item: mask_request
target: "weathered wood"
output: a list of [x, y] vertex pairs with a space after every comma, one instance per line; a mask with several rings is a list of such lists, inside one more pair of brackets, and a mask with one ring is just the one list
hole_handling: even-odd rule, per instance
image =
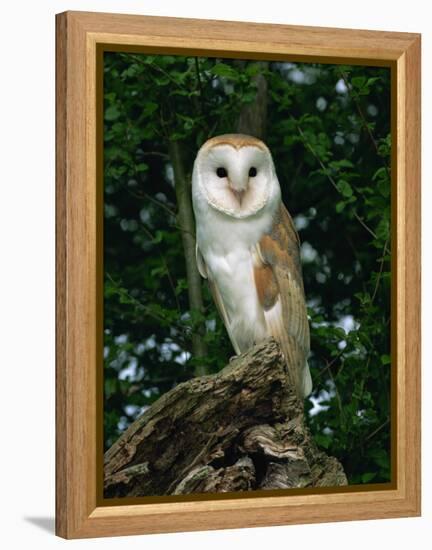
[[105, 497], [139, 496], [236, 491], [283, 488], [345, 485], [347, 481], [341, 465], [333, 458], [318, 450], [305, 424], [303, 405], [289, 386], [286, 363], [278, 345], [274, 340], [268, 340], [235, 359], [218, 374], [194, 379], [179, 385], [159, 399], [156, 403], [134, 422], [105, 455]]

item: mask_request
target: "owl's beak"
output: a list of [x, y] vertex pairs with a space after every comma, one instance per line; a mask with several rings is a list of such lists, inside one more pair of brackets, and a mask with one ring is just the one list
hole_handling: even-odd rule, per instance
[[235, 197], [241, 207], [241, 205], [248, 188], [248, 183], [249, 182], [236, 179], [235, 181], [235, 185], [234, 185], [232, 180], [229, 180], [229, 186], [231, 191]]
[[242, 201], [246, 192], [246, 189], [238, 190], [231, 188], [234, 195], [239, 203], [240, 207], [242, 203]]

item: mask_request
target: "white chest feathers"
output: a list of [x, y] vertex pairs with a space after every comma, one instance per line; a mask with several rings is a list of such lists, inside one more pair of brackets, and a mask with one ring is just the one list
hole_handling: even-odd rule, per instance
[[209, 223], [197, 225], [197, 244], [205, 262], [209, 280], [216, 286], [226, 313], [228, 324], [227, 329], [238, 353], [245, 351], [269, 335], [262, 307], [259, 302], [254, 277], [252, 249], [271, 226], [272, 218], [269, 212], [252, 220], [225, 219], [217, 214], [212, 214], [219, 218], [215, 224]]

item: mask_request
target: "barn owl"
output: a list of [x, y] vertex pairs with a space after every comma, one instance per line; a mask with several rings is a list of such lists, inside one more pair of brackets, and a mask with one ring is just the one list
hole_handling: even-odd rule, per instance
[[207, 279], [213, 297], [236, 353], [240, 354], [271, 335], [278, 341], [287, 362], [290, 381], [301, 398], [311, 393], [312, 383], [307, 360], [310, 344], [309, 329], [301, 271], [298, 236], [292, 220], [281, 200], [281, 191], [270, 151], [262, 141], [253, 137], [239, 134], [226, 134], [209, 139], [199, 150], [194, 163], [192, 178], [192, 196], [197, 230], [196, 255], [197, 265], [201, 276]]

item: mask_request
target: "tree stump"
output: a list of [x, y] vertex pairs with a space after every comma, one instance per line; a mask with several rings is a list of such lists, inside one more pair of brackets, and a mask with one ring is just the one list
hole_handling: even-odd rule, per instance
[[105, 454], [104, 469], [104, 494], [105, 498], [130, 496], [153, 496], [312, 487], [347, 485], [347, 479], [340, 463], [317, 448], [305, 424], [303, 405], [288, 385], [287, 366], [277, 343], [270, 339], [236, 358], [218, 374], [199, 377], [178, 385], [164, 395], [130, 426]]

